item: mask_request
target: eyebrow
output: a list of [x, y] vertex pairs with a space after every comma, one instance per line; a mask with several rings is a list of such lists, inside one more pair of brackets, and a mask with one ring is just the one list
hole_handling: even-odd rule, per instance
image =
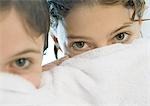
[[34, 53], [38, 54], [42, 52], [39, 50], [27, 49], [25, 50], [24, 50], [12, 56], [13, 57], [14, 57], [25, 54], [30, 53]]
[[[109, 35], [111, 35], [127, 27], [132, 26], [130, 25], [134, 22], [129, 22], [125, 23], [120, 27], [112, 31]], [[90, 40], [92, 38], [88, 37], [84, 37], [81, 35], [68, 34], [70, 35], [66, 37], [69, 39], [83, 39]]]
[[120, 27], [112, 31], [109, 35], [112, 35], [117, 32], [121, 30], [130, 26], [132, 26], [130, 25], [134, 23], [132, 22], [127, 22], [129, 23], [125, 23]]
[[85, 37], [81, 35], [68, 34], [70, 35], [66, 37], [69, 39], [81, 39], [86, 40], [84, 39], [88, 40], [92, 40], [91, 39], [90, 37]]
[[11, 56], [10, 55], [7, 61], [6, 59], [6, 63], [10, 62], [11, 61], [17, 57], [18, 56], [19, 56], [29, 53], [34, 53], [38, 54], [42, 52], [39, 50], [29, 49], [25, 49], [27, 50], [24, 50], [18, 53], [14, 54]]

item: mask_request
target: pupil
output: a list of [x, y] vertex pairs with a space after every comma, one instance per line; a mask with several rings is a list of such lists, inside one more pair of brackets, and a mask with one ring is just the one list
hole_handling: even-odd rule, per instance
[[16, 65], [20, 66], [21, 67], [25, 65], [26, 61], [26, 59], [22, 58], [24, 59], [19, 59], [16, 61]]
[[77, 42], [76, 45], [78, 48], [82, 48], [84, 46], [84, 42]]
[[124, 34], [119, 34], [117, 37], [118, 40], [123, 40], [124, 38]]

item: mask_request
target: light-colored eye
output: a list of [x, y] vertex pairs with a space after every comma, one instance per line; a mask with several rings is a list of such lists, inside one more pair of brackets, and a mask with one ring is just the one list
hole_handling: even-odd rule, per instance
[[129, 34], [125, 32], [117, 34], [114, 38], [116, 44], [117, 43], [126, 43], [124, 42], [128, 41], [129, 37]]
[[25, 58], [20, 58], [18, 59], [14, 61], [13, 61], [11, 66], [14, 68], [21, 69], [26, 69], [30, 66], [31, 62], [30, 63], [29, 59]]
[[79, 42], [74, 42], [72, 45], [73, 48], [77, 50], [84, 49], [88, 48], [88, 46], [85, 42], [81, 41], [77, 41]]
[[81, 39], [70, 39], [68, 42], [68, 46], [67, 47], [68, 51], [68, 55], [73, 56], [77, 55], [82, 53], [93, 49], [96, 48], [95, 42], [94, 44], [91, 40]]

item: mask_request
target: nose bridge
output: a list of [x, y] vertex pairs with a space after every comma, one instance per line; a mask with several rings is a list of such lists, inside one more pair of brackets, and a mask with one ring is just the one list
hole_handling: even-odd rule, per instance
[[0, 64], [0, 72], [4, 71], [5, 70], [2, 64]]
[[6, 72], [8, 70], [6, 66], [7, 66], [4, 60], [4, 58], [3, 60], [0, 56], [0, 72]]
[[103, 47], [109, 45], [109, 44], [108, 40], [104, 39], [100, 40], [95, 41], [97, 42], [97, 46], [98, 48]]
[[10, 72], [10, 69], [8, 68], [9, 67], [4, 64], [0, 64], [0, 72]]
[[2, 61], [3, 63], [1, 56], [2, 58], [1, 52], [0, 54], [0, 72], [2, 71], [2, 67], [3, 66], [2, 63], [3, 65]]
[[[0, 73], [3, 69], [4, 70], [5, 65], [6, 61], [4, 53], [1, 51], [0, 50]], [[1, 50], [1, 47], [0, 49]]]

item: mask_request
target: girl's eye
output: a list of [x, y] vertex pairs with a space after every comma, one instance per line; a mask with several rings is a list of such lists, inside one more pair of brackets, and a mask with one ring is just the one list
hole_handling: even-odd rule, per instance
[[76, 49], [83, 49], [89, 46], [84, 42], [82, 41], [77, 41], [79, 42], [74, 42], [72, 45], [73, 48]]
[[12, 65], [14, 68], [25, 69], [29, 67], [31, 63], [27, 58], [20, 58], [16, 60], [12, 63]]
[[71, 57], [82, 53], [93, 49], [96, 48], [95, 42], [94, 44], [92, 41], [91, 41], [84, 39], [71, 39], [70, 41], [69, 39], [67, 50], [68, 48], [68, 55], [72, 56]]
[[125, 33], [120, 33], [118, 34], [114, 37], [115, 43], [123, 43], [128, 40], [129, 36], [129, 34], [124, 32]]

